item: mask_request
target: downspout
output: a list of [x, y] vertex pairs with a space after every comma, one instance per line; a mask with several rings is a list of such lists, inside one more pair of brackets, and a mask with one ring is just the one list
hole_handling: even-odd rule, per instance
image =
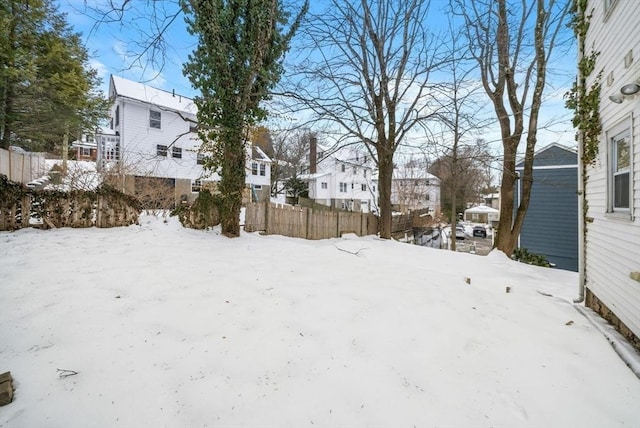
[[[577, 185], [578, 207], [578, 280], [579, 296], [572, 301], [577, 304], [584, 302], [585, 298], [585, 220], [586, 216], [585, 207], [585, 185], [584, 181], [585, 177], [584, 152], [584, 133], [579, 127], [577, 131], [578, 153], [578, 181]], [[580, 65], [584, 56], [584, 35], [578, 35], [577, 80], [577, 84], [578, 98], [583, 97], [586, 90], [586, 82], [582, 74], [581, 66]], [[580, 114], [580, 102], [578, 101], [576, 105], [576, 109], [575, 114]], [[577, 13], [582, 14], [579, 4], [577, 2]]]
[[585, 299], [585, 220], [584, 201], [585, 197], [583, 150], [583, 132], [579, 130], [578, 133], [578, 192], [578, 210], [579, 214], [578, 219], [578, 279], [579, 293], [578, 297], [573, 300], [574, 303], [582, 303]]

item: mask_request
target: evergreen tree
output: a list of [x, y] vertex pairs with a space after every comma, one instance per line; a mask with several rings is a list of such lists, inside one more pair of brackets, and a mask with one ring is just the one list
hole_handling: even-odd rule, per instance
[[32, 150], [50, 150], [61, 141], [68, 139], [70, 133], [77, 134], [94, 130], [100, 120], [105, 117], [107, 103], [97, 89], [100, 82], [95, 70], [88, 67], [88, 54], [81, 41], [79, 34], [73, 32], [67, 23], [65, 15], [58, 12], [51, 0], [7, 0], [0, 7], [0, 107], [1, 146], [5, 148], [14, 143]]
[[239, 215], [245, 181], [245, 137], [249, 127], [265, 117], [266, 113], [259, 104], [269, 97], [269, 92], [278, 81], [283, 71], [282, 62], [283, 56], [288, 49], [290, 40], [308, 6], [306, 1], [300, 13], [289, 27], [285, 29], [288, 17], [279, 0], [183, 0], [189, 31], [198, 38], [197, 48], [189, 58], [184, 70], [194, 87], [202, 92], [195, 100], [198, 110], [199, 136], [202, 141], [201, 150], [210, 155], [205, 167], [221, 174], [220, 190], [222, 195], [221, 218], [222, 231], [228, 237], [240, 236]]

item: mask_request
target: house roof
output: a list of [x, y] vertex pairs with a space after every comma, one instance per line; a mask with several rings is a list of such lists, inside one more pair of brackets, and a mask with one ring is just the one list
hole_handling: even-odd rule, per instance
[[72, 142], [72, 147], [76, 148], [80, 147], [81, 148], [86, 148], [95, 149], [97, 148], [97, 144], [95, 140], [91, 142], [76, 140]]
[[[577, 156], [577, 150], [562, 145], [557, 143], [552, 143], [538, 150], [534, 154], [534, 167], [549, 166], [577, 166], [578, 161]], [[522, 169], [524, 166], [524, 158], [516, 165], [516, 169]]]
[[434, 179], [440, 181], [440, 179], [431, 173], [427, 172], [425, 168], [416, 168], [411, 167], [407, 168], [394, 168], [392, 180], [405, 180], [428, 179]]
[[485, 213], [489, 214], [494, 213], [499, 213], [499, 210], [490, 207], [485, 205], [481, 205], [479, 206], [473, 207], [465, 210], [465, 213], [479, 214], [483, 214]]
[[301, 174], [297, 176], [299, 180], [308, 181], [312, 181], [324, 176], [331, 175], [329, 174], [331, 173], [327, 172], [325, 173], [305, 174]]
[[252, 145], [252, 159], [261, 161], [266, 162], [271, 162], [271, 160], [267, 154], [259, 147], [255, 145]]
[[114, 75], [111, 75], [109, 92], [110, 96], [119, 96], [151, 104], [160, 107], [193, 115], [197, 114], [197, 108], [192, 99], [175, 93], [159, 89]]
[[371, 168], [371, 156], [365, 151], [357, 149], [355, 146], [344, 146], [340, 147], [334, 146], [328, 146], [317, 142], [317, 153], [323, 153], [324, 155], [319, 163], [324, 161], [325, 159], [332, 158], [341, 162], [368, 168]]

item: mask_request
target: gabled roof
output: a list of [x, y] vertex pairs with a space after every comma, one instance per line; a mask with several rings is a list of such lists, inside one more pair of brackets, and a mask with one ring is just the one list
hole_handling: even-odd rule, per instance
[[[538, 150], [534, 154], [534, 167], [549, 166], [577, 166], [578, 161], [577, 156], [577, 150], [562, 145], [557, 143], [552, 143]], [[524, 166], [524, 159], [521, 159], [516, 166], [516, 169], [522, 169]]]
[[266, 153], [259, 147], [255, 145], [252, 145], [252, 159], [265, 162], [272, 162], [272, 161]]
[[109, 93], [111, 97], [119, 96], [139, 101], [167, 109], [187, 113], [194, 116], [197, 112], [197, 108], [192, 99], [184, 96], [156, 88], [137, 82], [132, 81], [115, 75], [111, 75]]
[[[322, 153], [325, 155], [317, 162], [319, 163], [324, 161], [329, 158], [332, 158], [340, 162], [344, 163], [372, 169], [371, 165], [372, 161], [371, 156], [365, 151], [359, 150], [353, 146], [346, 146], [340, 147], [332, 146], [332, 147], [317, 143], [317, 153]], [[366, 157], [367, 161], [364, 161]]]

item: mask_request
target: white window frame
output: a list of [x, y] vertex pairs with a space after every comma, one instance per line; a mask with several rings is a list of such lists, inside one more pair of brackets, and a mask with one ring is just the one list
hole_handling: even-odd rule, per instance
[[195, 179], [197, 180], [192, 181], [191, 188], [191, 192], [194, 193], [198, 193], [201, 191], [202, 187], [202, 181], [199, 179]]
[[251, 167], [251, 174], [255, 176], [256, 175], [258, 175], [258, 163], [256, 162], [252, 162]]
[[[633, 151], [633, 137], [631, 132], [633, 124], [631, 117], [628, 117], [610, 129], [607, 133], [607, 154], [608, 158], [606, 174], [607, 174], [607, 212], [610, 213], [633, 217], [633, 185], [634, 181], [632, 165], [634, 164]], [[628, 199], [628, 207], [616, 207], [615, 194], [615, 177], [627, 174], [629, 192]], [[617, 165], [617, 156], [618, 142], [626, 137], [629, 153], [628, 166], [619, 171]]]
[[341, 182], [339, 184], [340, 193], [346, 193], [347, 191], [347, 183]]
[[321, 189], [328, 189], [328, 183], [326, 182], [321, 182]]
[[266, 174], [266, 165], [262, 163], [260, 163], [259, 166], [259, 175], [261, 176], [265, 176]]
[[81, 147], [81, 156], [91, 156], [91, 149], [86, 147]]
[[[162, 117], [161, 112], [157, 110], [149, 110], [149, 127], [155, 129], [161, 129], [161, 125]], [[157, 117], [154, 116], [157, 115]]]
[[182, 157], [182, 148], [174, 146], [172, 149], [172, 157], [174, 158], [181, 159]]
[[197, 157], [196, 162], [197, 165], [204, 165], [205, 163], [205, 155], [201, 153], [197, 153]]
[[367, 189], [367, 185], [365, 184], [361, 184], [361, 191], [365, 191], [365, 193]]
[[156, 147], [156, 155], [158, 156], [167, 157], [168, 151], [168, 147], [165, 145], [157, 144]]

